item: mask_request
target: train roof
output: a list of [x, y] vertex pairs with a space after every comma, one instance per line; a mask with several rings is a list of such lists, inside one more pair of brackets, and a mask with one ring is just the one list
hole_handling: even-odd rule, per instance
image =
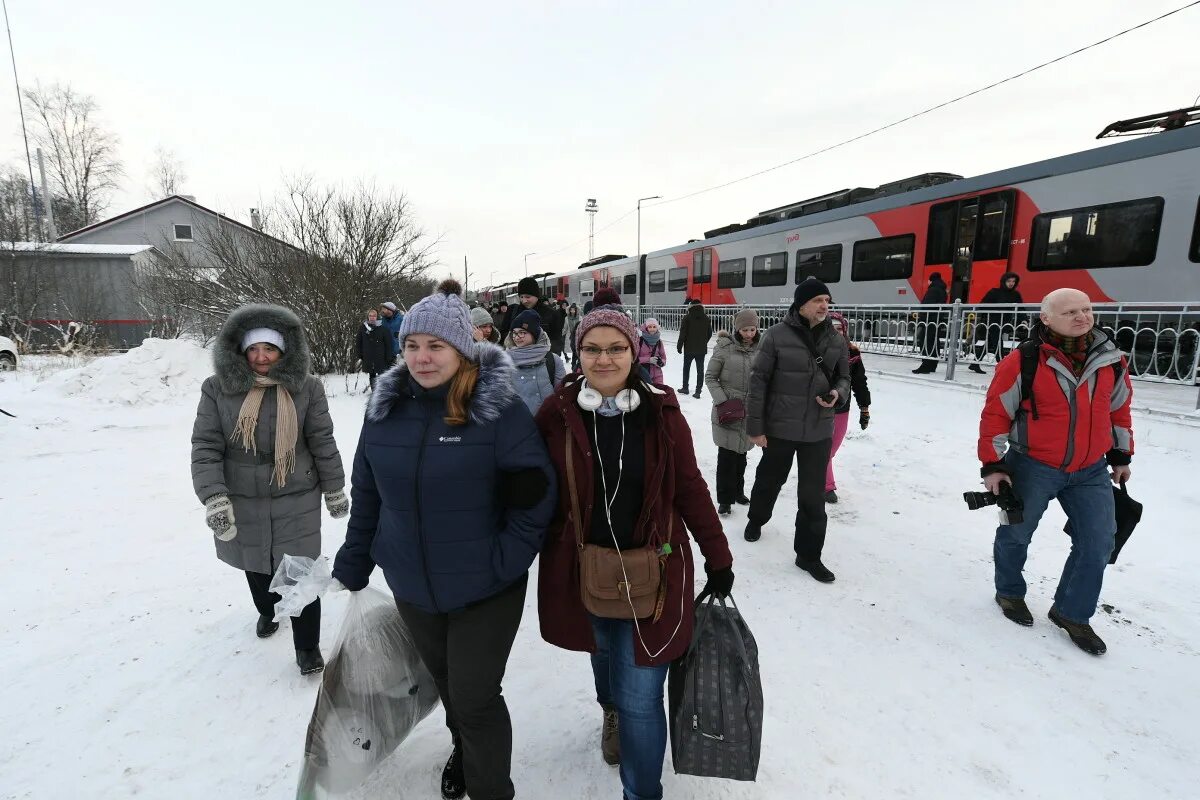
[[1189, 126], [1183, 128], [1002, 170], [891, 195], [779, 222], [771, 223], [646, 253], [651, 256], [665, 255], [781, 232], [847, 219], [873, 213], [1031, 181], [1051, 176], [1071, 173], [1200, 147], [1200, 126]]

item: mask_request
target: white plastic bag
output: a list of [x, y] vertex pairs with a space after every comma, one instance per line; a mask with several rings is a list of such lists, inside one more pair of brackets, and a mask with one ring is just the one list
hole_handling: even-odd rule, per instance
[[280, 595], [282, 599], [275, 604], [274, 622], [280, 622], [285, 616], [297, 617], [310, 604], [328, 589], [333, 583], [329, 561], [323, 556], [317, 559], [284, 555], [272, 579], [269, 590]]
[[322, 677], [322, 682], [308, 729], [296, 800], [321, 800], [355, 789], [409, 734], [415, 726], [438, 706], [438, 692], [432, 677], [421, 662], [410, 635], [390, 595], [369, 587], [350, 595], [344, 621]]

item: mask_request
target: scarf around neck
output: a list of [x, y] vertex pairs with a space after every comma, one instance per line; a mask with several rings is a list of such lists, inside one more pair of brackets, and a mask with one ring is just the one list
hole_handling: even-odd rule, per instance
[[523, 346], [516, 346], [510, 334], [508, 338], [506, 351], [517, 367], [521, 367], [544, 362], [547, 354], [550, 350], [550, 342], [544, 331], [537, 341], [531, 344]]
[[641, 332], [641, 337], [646, 343], [650, 345], [652, 349], [659, 343], [661, 336], [661, 330], [653, 335], [644, 331]]
[[257, 454], [255, 433], [263, 399], [268, 388], [274, 386], [277, 392], [276, 428], [274, 434], [274, 467], [271, 480], [280, 488], [284, 487], [288, 475], [296, 470], [295, 450], [298, 432], [297, 412], [293, 399], [285, 386], [279, 380], [255, 374], [255, 385], [247, 394], [239, 411], [235, 427], [230, 439], [239, 443], [244, 450]]
[[1095, 340], [1095, 334], [1092, 330], [1083, 336], [1075, 337], [1062, 336], [1047, 328], [1044, 335], [1045, 341], [1059, 350], [1070, 359], [1071, 364], [1074, 374], [1078, 377], [1082, 374], [1085, 364], [1088, 352]]

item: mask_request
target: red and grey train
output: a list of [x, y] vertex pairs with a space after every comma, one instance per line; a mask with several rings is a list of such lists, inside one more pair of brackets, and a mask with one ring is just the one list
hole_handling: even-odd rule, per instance
[[[680, 305], [689, 297], [710, 304], [788, 304], [798, 281], [811, 274], [827, 283], [837, 304], [917, 303], [932, 273], [942, 273], [954, 299], [975, 303], [1009, 270], [1021, 276], [1020, 289], [1026, 302], [1036, 302], [1056, 287], [1083, 289], [1095, 302], [1175, 302], [1200, 300], [1200, 125], [1195, 125], [971, 178], [935, 172], [875, 188], [845, 190], [765, 212], [746, 222], [707, 232], [704, 239], [634, 257], [605, 256], [574, 269], [540, 277], [546, 295], [582, 304], [602, 285], [617, 287], [627, 305]], [[498, 298], [511, 292], [515, 285], [495, 288], [485, 299]]]

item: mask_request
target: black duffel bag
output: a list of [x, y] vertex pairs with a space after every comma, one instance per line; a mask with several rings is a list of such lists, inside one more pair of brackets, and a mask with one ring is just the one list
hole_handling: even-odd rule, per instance
[[755, 781], [760, 757], [763, 719], [763, 694], [759, 670], [758, 649], [753, 635], [730, 596], [731, 608], [724, 600], [702, 594], [696, 599], [693, 641], [687, 653], [672, 664], [669, 671], [668, 688], [672, 761], [676, 774]]

